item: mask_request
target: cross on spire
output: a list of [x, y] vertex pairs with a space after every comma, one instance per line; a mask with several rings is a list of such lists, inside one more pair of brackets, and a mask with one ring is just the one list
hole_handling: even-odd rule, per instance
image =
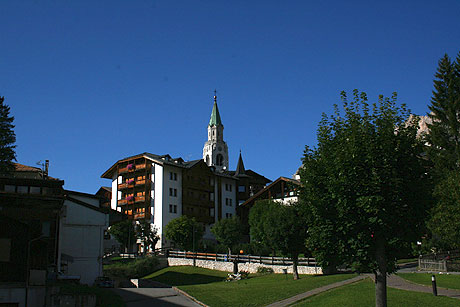
[[215, 88], [214, 93], [214, 100], [216, 103], [217, 97], [217, 91]]

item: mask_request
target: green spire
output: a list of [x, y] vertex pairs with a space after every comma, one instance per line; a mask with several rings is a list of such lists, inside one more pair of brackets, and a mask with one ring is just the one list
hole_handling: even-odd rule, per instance
[[219, 112], [217, 104], [217, 97], [215, 94], [214, 99], [214, 103], [211, 116], [209, 123], [209, 126], [222, 126], [221, 118]]

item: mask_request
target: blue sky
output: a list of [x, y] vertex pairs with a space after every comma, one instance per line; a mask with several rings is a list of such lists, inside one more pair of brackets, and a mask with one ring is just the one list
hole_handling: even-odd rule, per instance
[[280, 176], [291, 176], [299, 166], [305, 145], [314, 146], [316, 142], [316, 128], [323, 112], [331, 113], [333, 103], [339, 103], [339, 93], [357, 88], [368, 93], [371, 101], [381, 94], [389, 97], [394, 90], [415, 114], [425, 114], [431, 97], [432, 83], [438, 60], [446, 53], [453, 57], [460, 51], [460, 1], [128, 1], [77, 1], [61, 0], [21, 1], [4, 0], [0, 2], [0, 91], [15, 118], [18, 162], [31, 166], [40, 160], [50, 159], [50, 175], [65, 180], [65, 188], [92, 193], [111, 182], [99, 176], [120, 158], [144, 152], [182, 157], [187, 160], [200, 159], [212, 106], [213, 89], [217, 89], [219, 107], [224, 127], [224, 137], [229, 147], [230, 168], [234, 169], [241, 148], [246, 168], [254, 170], [273, 180]]

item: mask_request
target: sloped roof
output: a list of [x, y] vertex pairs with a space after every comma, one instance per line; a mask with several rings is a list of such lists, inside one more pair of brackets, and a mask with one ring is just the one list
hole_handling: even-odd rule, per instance
[[248, 177], [245, 172], [245, 169], [241, 153], [241, 150], [240, 152], [237, 167], [234, 174], [235, 177]]
[[297, 180], [281, 176], [270, 184], [271, 185], [266, 186], [262, 189], [256, 193], [248, 199], [243, 203], [239, 206], [245, 206], [250, 203], [253, 202], [254, 199], [256, 199], [262, 194], [266, 192], [276, 185], [278, 183], [281, 181], [293, 183], [294, 184], [299, 186], [302, 184]]
[[218, 108], [216, 98], [216, 96], [213, 97], [215, 98], [213, 107], [210, 120], [209, 122], [209, 126], [222, 126], [222, 123]]

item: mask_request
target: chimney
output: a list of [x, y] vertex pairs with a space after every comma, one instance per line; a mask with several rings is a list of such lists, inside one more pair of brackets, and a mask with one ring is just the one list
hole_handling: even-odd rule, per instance
[[45, 160], [45, 172], [44, 170], [45, 178], [49, 177], [48, 176], [49, 164], [49, 160]]

